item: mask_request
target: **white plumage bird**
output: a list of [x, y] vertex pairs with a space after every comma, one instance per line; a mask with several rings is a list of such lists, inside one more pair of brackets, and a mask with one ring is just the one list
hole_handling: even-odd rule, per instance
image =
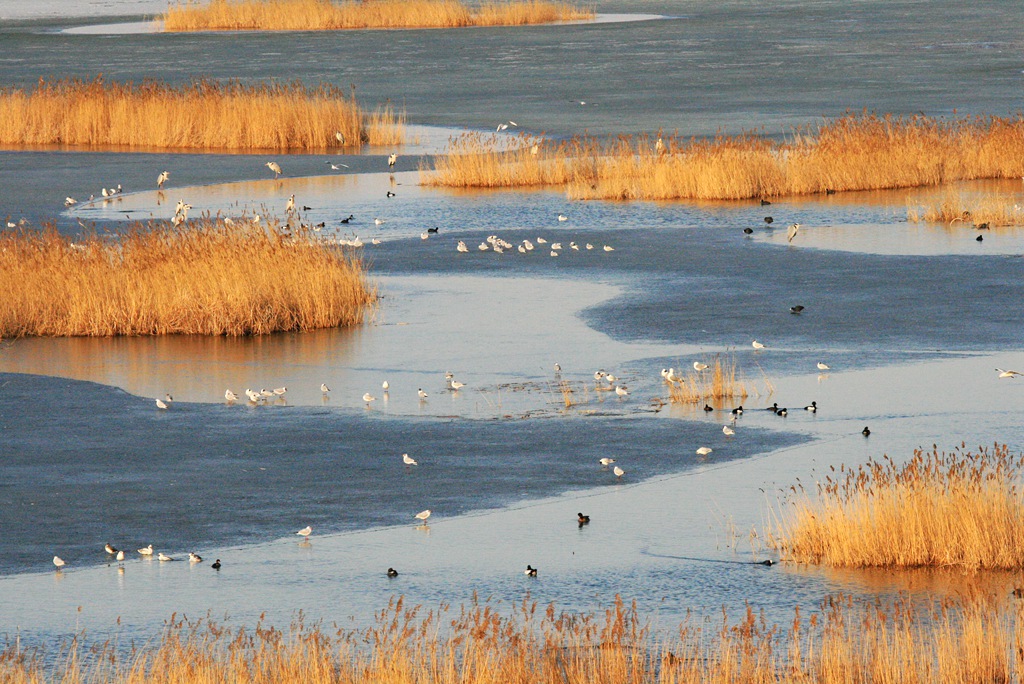
[[312, 526], [307, 526], [302, 529], [296, 532], [295, 534], [304, 538], [308, 538], [312, 531]]
[[599, 463], [603, 466], [607, 466], [615, 463], [615, 458], [604, 457], [599, 459]]
[[422, 511], [414, 516], [417, 520], [424, 521], [424, 522], [430, 517], [431, 513], [431, 509], [427, 509]]
[[710, 454], [713, 450], [708, 447], [701, 447], [696, 450], [696, 454], [703, 456]]
[[625, 471], [621, 468], [618, 466], [613, 467], [613, 472], [617, 478], [621, 478], [625, 473]]
[[1001, 378], [1015, 378], [1013, 377], [1024, 375], [1020, 372], [1013, 370], [1006, 370], [998, 368], [994, 369], [998, 372], [998, 377]]
[[728, 425], [724, 425], [722, 430], [725, 435], [730, 436], [735, 435], [735, 430]]
[[406, 453], [402, 455], [403, 463], [408, 466], [417, 466], [418, 464], [416, 460], [411, 457]]
[[801, 223], [794, 223], [788, 226], [787, 234], [788, 242], [792, 242], [801, 227]]
[[145, 556], [149, 556], [153, 555], [153, 546], [154, 545], [150, 544], [146, 547], [138, 549], [138, 553]]
[[831, 367], [822, 362], [818, 362], [816, 365], [818, 369], [822, 371], [831, 369], [829, 368]]
[[52, 561], [55, 567], [59, 570], [66, 565], [66, 562], [62, 559], [59, 556], [55, 555]]
[[766, 346], [755, 339], [752, 343], [752, 347], [755, 349], [764, 349], [765, 347]]
[[282, 174], [282, 170], [280, 166], [277, 162], [273, 161], [269, 161], [264, 165], [269, 169], [275, 174], [275, 180]]
[[238, 400], [238, 396], [234, 392], [227, 388], [224, 395], [226, 401], [230, 402], [234, 402]]
[[693, 367], [697, 372], [705, 370], [709, 367], [707, 364], [697, 361], [693, 362]]
[[362, 400], [367, 403], [373, 402], [376, 398], [370, 394], [368, 393], [364, 393], [363, 397], [362, 395]]

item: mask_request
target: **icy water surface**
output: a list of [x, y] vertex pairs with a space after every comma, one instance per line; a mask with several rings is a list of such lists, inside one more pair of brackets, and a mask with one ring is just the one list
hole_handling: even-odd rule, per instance
[[[0, 78], [5, 85], [32, 85], [40, 77], [158, 78], [178, 83], [200, 76], [353, 84], [364, 105], [390, 100], [407, 111], [417, 142], [401, 149], [395, 175], [386, 174], [386, 148], [323, 155], [209, 154], [67, 149], [0, 151], [0, 213], [33, 226], [51, 218], [68, 235], [89, 224], [115, 235], [131, 220], [167, 219], [179, 197], [211, 215], [280, 215], [291, 193], [329, 239], [358, 237], [382, 300], [365, 327], [257, 338], [39, 339], [3, 341], [0, 369], [0, 629], [45, 640], [86, 627], [94, 635], [152, 636], [170, 614], [225, 614], [244, 624], [265, 612], [280, 626], [300, 611], [352, 626], [364, 625], [396, 593], [428, 606], [469, 601], [475, 592], [504, 603], [530, 596], [572, 610], [599, 610], [620, 593], [670, 630], [690, 611], [741, 610], [747, 601], [779, 621], [837, 591], [873, 596], [902, 590], [942, 592], [948, 578], [764, 566], [763, 527], [791, 484], [812, 482], [831, 465], [858, 464], [884, 453], [903, 459], [916, 447], [1024, 443], [1020, 411], [1024, 381], [996, 379], [995, 367], [1022, 369], [1023, 233], [1010, 227], [990, 230], [906, 223], [907, 209], [942, 197], [947, 188], [730, 203], [571, 202], [555, 191], [477, 192], [422, 188], [417, 168], [462, 128], [488, 130], [512, 118], [526, 131], [559, 135], [677, 130], [685, 136], [758, 128], [773, 136], [853, 108], [908, 114], [1006, 114], [1018, 110], [1022, 73], [1021, 7], [1002, 2], [598, 3], [598, 12], [645, 12], [664, 19], [568, 26], [438, 31], [193, 35], [60, 33], [66, 29], [140, 20], [162, 9], [150, 2], [0, 4]], [[712, 407], [670, 405], [659, 372], [720, 355], [735, 359], [748, 392], [733, 438], [722, 433], [734, 403]], [[564, 243], [558, 257], [476, 250], [489, 235]], [[223, 391], [283, 387], [288, 395], [265, 406], [226, 405]], [[993, 194], [1024, 203], [1020, 181], [961, 183], [952, 192]], [[126, 194], [62, 211], [63, 197], [85, 198], [121, 182]], [[631, 393], [622, 399], [592, 378], [597, 368], [613, 372]], [[145, 561], [133, 550], [151, 543], [179, 560]], [[122, 571], [102, 552], [105, 541], [129, 550]], [[264, 164], [273, 157], [286, 169], [281, 180], [269, 180]], [[459, 393], [445, 388], [446, 370], [467, 384]], [[152, 190], [162, 170], [172, 171], [165, 193]], [[774, 402], [792, 409], [785, 419], [763, 409]], [[429, 526], [414, 525], [413, 513], [431, 508]], [[537, 582], [521, 575], [527, 562], [542, 569]], [[58, 575], [49, 563], [55, 552], [69, 561]], [[790, 221], [804, 226], [792, 244], [785, 239]], [[307, 544], [293, 534], [307, 524], [315, 529]], [[615, 457], [622, 479], [597, 463]], [[176, 398], [166, 412], [154, 405], [167, 392]], [[192, 549], [205, 557], [199, 566], [181, 560]], [[581, 510], [594, 520], [581, 530], [574, 521]]]

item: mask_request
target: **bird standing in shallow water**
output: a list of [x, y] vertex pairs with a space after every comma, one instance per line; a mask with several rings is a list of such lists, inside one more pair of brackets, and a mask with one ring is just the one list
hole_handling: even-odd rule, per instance
[[430, 517], [431, 513], [431, 509], [427, 509], [422, 511], [414, 516], [416, 519], [421, 521], [425, 523], [428, 518]]
[[306, 527], [296, 532], [296, 535], [298, 535], [308, 539], [310, 535], [312, 530], [311, 526], [306, 526]]
[[388, 161], [389, 169], [393, 169], [397, 161], [398, 156], [396, 152], [389, 155]]
[[55, 555], [52, 562], [58, 571], [67, 564], [66, 562], [58, 556]]
[[157, 181], [157, 185], [158, 189], [162, 189], [163, 186], [169, 178], [169, 171], [163, 171], [158, 177]]

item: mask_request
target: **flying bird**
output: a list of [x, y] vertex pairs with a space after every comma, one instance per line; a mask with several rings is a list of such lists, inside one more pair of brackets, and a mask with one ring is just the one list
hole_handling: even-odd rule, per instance
[[998, 368], [994, 369], [999, 373], [998, 377], [1001, 378], [1015, 378], [1013, 377], [1024, 375], [1020, 372], [1013, 370], [1005, 370]]

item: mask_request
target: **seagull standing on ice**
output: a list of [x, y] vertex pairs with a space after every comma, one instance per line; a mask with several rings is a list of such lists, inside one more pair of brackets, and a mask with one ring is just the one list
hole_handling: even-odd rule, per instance
[[328, 394], [331, 390], [326, 384], [327, 383], [322, 383], [320, 387], [322, 393], [324, 394]]
[[393, 169], [397, 161], [398, 156], [396, 152], [389, 155], [388, 160], [389, 169]]
[[234, 402], [238, 400], [238, 396], [234, 392], [227, 388], [224, 395], [226, 401], [230, 403]]
[[138, 549], [138, 553], [145, 556], [153, 556], [153, 546], [154, 545], [150, 544], [144, 548]]
[[419, 390], [418, 388], [418, 397], [422, 400], [423, 400], [427, 399], [428, 395], [421, 387]]
[[616, 478], [621, 478], [625, 473], [625, 471], [621, 468], [619, 466], [615, 466], [613, 469], [613, 473], [615, 474]]
[[418, 464], [416, 460], [415, 460], [406, 453], [402, 455], [403, 463], [408, 466], [417, 466]]
[[819, 362], [816, 364], [818, 369], [819, 370], [821, 371], [830, 370], [830, 366], [822, 362]]
[[301, 536], [305, 539], [308, 539], [312, 531], [312, 526], [307, 526], [302, 529], [296, 532], [295, 535]]
[[425, 523], [428, 518], [430, 517], [431, 513], [431, 509], [427, 509], [422, 511], [414, 516], [416, 519], [421, 521]]
[[761, 343], [756, 340], [755, 339], [752, 343], [752, 347], [755, 349], [765, 349], [765, 344]]
[[362, 397], [363, 401], [367, 403], [368, 404], [371, 402], [375, 401], [376, 398], [372, 396], [372, 395], [368, 393], [364, 393]]
[[66, 562], [58, 556], [55, 555], [52, 561], [58, 572], [60, 569], [66, 565]]
[[735, 430], [726, 424], [724, 427], [723, 425], [723, 433], [727, 436], [731, 436], [735, 435]]

